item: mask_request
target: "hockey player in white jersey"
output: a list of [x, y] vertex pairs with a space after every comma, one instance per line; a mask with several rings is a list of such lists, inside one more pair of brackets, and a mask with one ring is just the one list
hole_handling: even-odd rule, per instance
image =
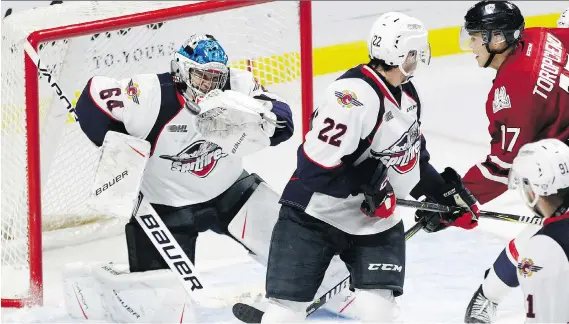
[[569, 162], [569, 146], [557, 139], [545, 139], [522, 146], [514, 161], [509, 177], [509, 188], [514, 189], [519, 189], [525, 202], [532, 210], [536, 216], [546, 218], [543, 227], [530, 238], [524, 249], [520, 250], [517, 267], [519, 283], [524, 293], [526, 323], [569, 323]]
[[[286, 141], [293, 133], [292, 113], [288, 104], [280, 97], [267, 91], [256, 81], [251, 72], [227, 67], [228, 56], [215, 38], [209, 35], [193, 35], [174, 55], [169, 72], [158, 74], [139, 74], [119, 81], [105, 76], [94, 76], [88, 82], [78, 100], [76, 110], [84, 134], [97, 146], [101, 146], [108, 132], [113, 131], [146, 140], [152, 147], [142, 180], [141, 191], [164, 222], [191, 261], [195, 262], [196, 240], [200, 232], [209, 230], [228, 235], [262, 258], [267, 259], [271, 229], [278, 215], [278, 194], [271, 189], [255, 174], [250, 174], [243, 169], [242, 156]], [[93, 319], [108, 319], [125, 322], [165, 322], [178, 321], [185, 308], [183, 291], [177, 281], [168, 279], [168, 266], [133, 216], [125, 227], [126, 241], [128, 252], [128, 269], [120, 269], [111, 264], [80, 267], [66, 273], [66, 296], [70, 312]], [[118, 304], [114, 308], [97, 299], [105, 298], [106, 294], [111, 294], [107, 302]], [[111, 312], [122, 306], [133, 311]], [[251, 109], [251, 114], [242, 114], [239, 109]], [[249, 230], [245, 236], [245, 222], [249, 222]], [[134, 298], [141, 293], [149, 298]], [[232, 227], [238, 229], [232, 236]], [[100, 318], [101, 314], [112, 318]]]
[[306, 306], [313, 298], [331, 259], [337, 254], [346, 263], [351, 275], [351, 285], [359, 294], [354, 303], [360, 320], [367, 322], [392, 322], [398, 320], [398, 308], [394, 298], [403, 294], [405, 266], [405, 244], [403, 223], [395, 205], [395, 197], [405, 197], [410, 194], [416, 198], [426, 196], [441, 204], [466, 206], [469, 212], [441, 215], [441, 226], [452, 225], [467, 228], [475, 228], [479, 215], [477, 202], [463, 186], [459, 175], [449, 167], [440, 175], [429, 163], [430, 158], [421, 129], [422, 103], [413, 84], [410, 80], [419, 63], [430, 63], [430, 52], [426, 29], [420, 21], [401, 13], [382, 14], [372, 26], [367, 43], [370, 62], [350, 69], [331, 84], [321, 95], [321, 102], [312, 117], [311, 128], [297, 154], [297, 168], [284, 190], [280, 201], [282, 205], [277, 223], [274, 227], [267, 270], [266, 296], [271, 302], [262, 319], [262, 323], [279, 322], [297, 322], [304, 319]]

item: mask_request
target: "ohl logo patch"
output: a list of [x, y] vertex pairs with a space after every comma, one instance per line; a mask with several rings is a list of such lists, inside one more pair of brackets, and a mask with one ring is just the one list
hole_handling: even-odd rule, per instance
[[335, 95], [337, 98], [337, 102], [343, 107], [348, 109], [353, 107], [354, 106], [360, 106], [364, 105], [359, 101], [358, 102], [357, 97], [355, 93], [351, 91], [347, 90], [342, 90], [344, 91], [335, 91]]
[[207, 177], [214, 169], [219, 160], [227, 156], [218, 145], [203, 140], [199, 140], [191, 144], [176, 155], [161, 155], [160, 158], [172, 161], [171, 170], [183, 173], [191, 173], [196, 176], [202, 178]]
[[537, 266], [535, 265], [533, 260], [530, 258], [525, 258], [520, 262], [519, 262], [517, 267], [520, 275], [522, 275], [525, 277], [531, 277], [535, 271], [536, 273], [544, 267]]
[[370, 151], [371, 155], [381, 160], [387, 168], [393, 167], [396, 172], [403, 174], [410, 172], [417, 164], [419, 159], [421, 146], [419, 126], [417, 122], [415, 121], [408, 131], [403, 134], [397, 141], [388, 148], [380, 152], [377, 152], [373, 150]]
[[133, 82], [132, 78], [125, 89], [125, 91], [129, 99], [133, 101], [134, 103], [139, 104], [140, 89], [138, 84]]

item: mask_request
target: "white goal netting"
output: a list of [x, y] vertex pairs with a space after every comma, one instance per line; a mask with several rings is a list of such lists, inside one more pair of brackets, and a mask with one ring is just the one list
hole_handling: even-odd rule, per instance
[[[1, 70], [2, 82], [1, 107], [2, 123], [1, 138], [2, 282], [12, 281], [12, 285], [2, 284], [2, 298], [18, 298], [27, 295], [29, 286], [28, 219], [29, 198], [28, 191], [29, 167], [38, 161], [27, 161], [26, 97], [37, 91], [39, 101], [40, 143], [41, 196], [42, 222], [45, 247], [70, 244], [120, 232], [123, 226], [103, 215], [94, 214], [84, 203], [90, 191], [96, 166], [97, 150], [87, 139], [70, 117], [41, 75], [36, 90], [25, 76], [23, 47], [28, 36], [34, 31], [88, 22], [178, 6], [188, 6], [188, 2], [120, 1], [97, 2], [69, 2], [15, 13], [2, 21], [2, 55]], [[172, 53], [180, 47], [186, 38], [195, 33], [213, 34], [225, 48], [232, 66], [253, 71], [261, 83], [295, 104], [300, 106], [300, 42], [298, 1], [278, 1], [172, 20], [167, 18], [159, 22], [72, 37], [67, 36], [64, 29], [60, 29], [58, 40], [41, 43], [38, 50], [39, 56], [67, 94], [76, 100], [89, 78], [95, 75], [103, 75], [121, 79], [140, 73], [161, 73], [169, 71]], [[54, 233], [48, 240], [48, 233]]]

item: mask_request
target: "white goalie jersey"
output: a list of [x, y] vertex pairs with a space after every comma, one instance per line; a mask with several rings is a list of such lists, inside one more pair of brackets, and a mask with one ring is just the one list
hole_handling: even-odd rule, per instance
[[[195, 115], [185, 108], [185, 102], [169, 72], [161, 74], [140, 74], [128, 79], [118, 80], [102, 76], [95, 76], [89, 80], [77, 102], [76, 109], [81, 129], [95, 145], [101, 146], [106, 133], [110, 130], [131, 135], [148, 141], [151, 145], [151, 153], [143, 179], [141, 190], [150, 203], [177, 207], [201, 203], [215, 198], [233, 184], [243, 171], [241, 158], [228, 153], [215, 143], [209, 141], [195, 130]], [[272, 112], [283, 127], [276, 129], [269, 139], [270, 145], [274, 146], [288, 139], [293, 134], [292, 114], [289, 105], [278, 97], [266, 91], [256, 81], [251, 72], [231, 68], [228, 80], [223, 90], [231, 90], [242, 93], [264, 102], [270, 102]]]

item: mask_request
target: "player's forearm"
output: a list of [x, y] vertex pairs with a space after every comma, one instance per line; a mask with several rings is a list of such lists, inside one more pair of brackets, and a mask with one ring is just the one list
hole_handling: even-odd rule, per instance
[[424, 195], [431, 199], [436, 200], [436, 196], [439, 192], [441, 187], [446, 183], [440, 174], [430, 163], [430, 155], [426, 147], [426, 140], [422, 135], [421, 140], [420, 165], [420, 180], [415, 187], [411, 190], [410, 195], [416, 199]]
[[304, 151], [302, 146], [300, 146], [297, 153], [297, 165], [296, 176], [303, 186], [309, 191], [321, 193], [338, 198], [345, 198], [350, 195], [352, 186], [349, 178], [345, 173], [346, 166], [341, 163], [334, 167], [325, 167], [317, 163], [309, 158]]
[[483, 165], [480, 163], [470, 168], [470, 169], [463, 178], [463, 182], [465, 186], [476, 198], [480, 204], [484, 204], [494, 199], [499, 196], [507, 190], [507, 177], [502, 177], [492, 173]]
[[292, 113], [289, 105], [283, 102], [279, 101], [272, 101], [272, 107], [273, 105], [272, 111], [276, 116], [280, 126], [285, 126], [281, 128], [277, 127], [273, 135], [270, 139], [270, 145], [275, 146], [289, 139], [293, 135], [294, 131], [294, 125], [292, 117]]

